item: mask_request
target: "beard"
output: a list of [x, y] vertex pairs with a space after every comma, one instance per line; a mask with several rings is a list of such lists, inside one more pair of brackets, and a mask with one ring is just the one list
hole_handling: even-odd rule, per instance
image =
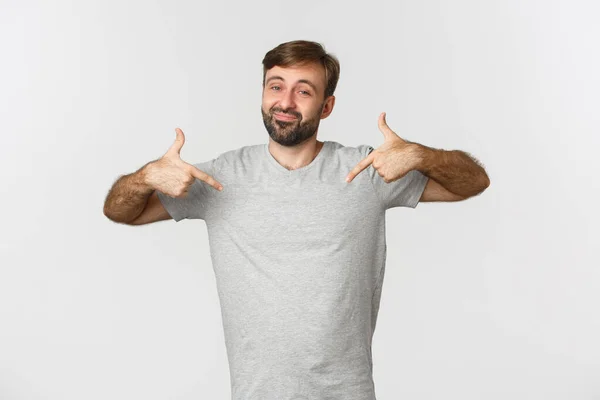
[[[292, 111], [286, 112], [279, 108], [273, 107], [268, 114], [264, 112], [261, 105], [261, 111], [264, 125], [271, 138], [277, 143], [281, 145], [291, 147], [302, 143], [311, 137], [316, 134], [320, 121], [320, 117], [324, 104], [320, 107], [321, 111], [310, 117], [305, 120], [302, 118], [302, 114]], [[278, 113], [290, 115], [296, 117], [296, 120], [286, 121], [276, 120], [273, 113]]]

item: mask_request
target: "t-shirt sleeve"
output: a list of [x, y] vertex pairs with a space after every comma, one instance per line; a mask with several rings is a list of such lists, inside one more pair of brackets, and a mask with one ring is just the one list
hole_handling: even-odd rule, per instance
[[[209, 204], [209, 199], [214, 193], [215, 189], [207, 183], [196, 178], [194, 182], [188, 189], [188, 194], [184, 197], [172, 197], [157, 190], [157, 196], [166, 210], [177, 223], [183, 219], [205, 219], [206, 211]], [[216, 171], [216, 163], [217, 159], [213, 159], [205, 162], [192, 164], [197, 168], [218, 180], [215, 175]]]
[[[399, 179], [387, 184], [371, 164], [367, 169], [363, 171], [368, 173], [373, 184], [373, 188], [383, 205], [385, 209], [397, 207], [405, 207], [416, 208], [416, 207], [428, 181], [428, 176], [417, 170], [411, 170], [406, 175]], [[361, 149], [362, 159], [368, 156], [374, 149], [371, 145], [361, 145], [359, 148]]]

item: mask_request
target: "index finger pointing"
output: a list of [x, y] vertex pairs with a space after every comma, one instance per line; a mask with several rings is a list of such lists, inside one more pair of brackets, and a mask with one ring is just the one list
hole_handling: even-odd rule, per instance
[[211, 176], [192, 165], [190, 165], [189, 170], [190, 174], [196, 178], [203, 181], [207, 183], [213, 187], [218, 190], [222, 190], [223, 186]]
[[372, 151], [368, 156], [359, 162], [351, 171], [348, 175], [346, 179], [346, 182], [351, 182], [354, 178], [357, 175], [365, 169], [370, 165], [372, 164], [374, 158], [374, 154]]

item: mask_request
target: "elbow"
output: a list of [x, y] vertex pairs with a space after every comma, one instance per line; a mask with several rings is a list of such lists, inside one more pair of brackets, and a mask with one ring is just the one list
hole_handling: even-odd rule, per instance
[[489, 177], [485, 174], [483, 175], [482, 175], [477, 184], [472, 186], [472, 192], [462, 196], [462, 200], [477, 196], [483, 193], [490, 185], [490, 181]]
[[490, 180], [486, 173], [481, 178], [479, 186], [479, 190], [477, 191], [476, 195], [478, 195], [484, 192], [490, 185]]
[[114, 212], [109, 208], [105, 205], [103, 209], [103, 213], [105, 217], [109, 219], [111, 221], [117, 223], [130, 225], [131, 221], [125, 219], [117, 213]]
[[104, 211], [104, 216], [109, 220], [116, 223], [123, 223], [123, 221], [119, 219], [109, 212], [108, 213], [105, 209]]
[[107, 206], [106, 203], [103, 208], [103, 213], [105, 217], [112, 221], [114, 221], [112, 214], [110, 210]]
[[105, 217], [114, 222], [119, 222], [115, 215], [115, 214], [110, 208], [107, 203], [105, 203], [103, 209], [103, 213]]
[[481, 182], [482, 180], [481, 187], [481, 192], [482, 192], [487, 189], [490, 185], [490, 180], [487, 174], [486, 174], [482, 177]]

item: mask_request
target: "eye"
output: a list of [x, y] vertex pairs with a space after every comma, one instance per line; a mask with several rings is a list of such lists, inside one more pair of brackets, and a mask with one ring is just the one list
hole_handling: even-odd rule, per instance
[[304, 93], [309, 96], [310, 96], [310, 92], [306, 91], [300, 91], [300, 93]]
[[270, 88], [273, 90], [278, 90], [279, 88], [280, 87], [275, 85]]

